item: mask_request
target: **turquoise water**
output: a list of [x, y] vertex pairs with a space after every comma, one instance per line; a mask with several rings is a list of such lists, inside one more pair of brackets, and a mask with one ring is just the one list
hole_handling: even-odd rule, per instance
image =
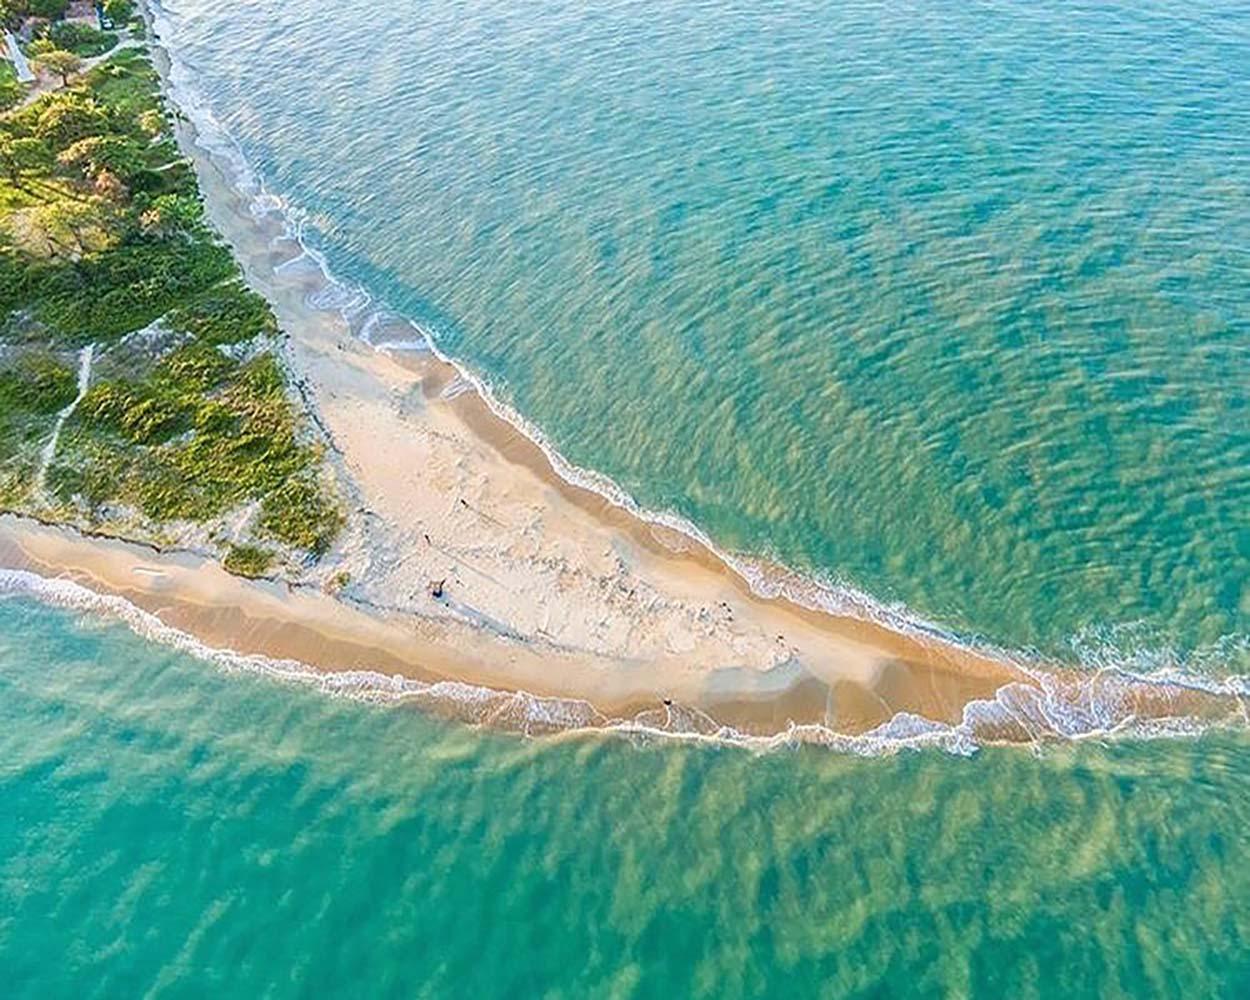
[[0, 965], [6, 997], [266, 996], [491, 997], [1245, 996], [1250, 987], [1250, 744], [1243, 733], [1188, 741], [1057, 748], [1038, 758], [1020, 750], [986, 750], [971, 760], [924, 753], [862, 760], [814, 750], [765, 754], [598, 737], [533, 742], [435, 722], [414, 711], [363, 706], [248, 676], [229, 676], [102, 621], [12, 598], [0, 602]]
[[271, 187], [304, 214], [337, 274], [438, 332], [444, 349], [470, 363], [574, 462], [609, 474], [647, 507], [681, 513], [727, 549], [765, 555], [1010, 647], [1199, 653], [1240, 671], [1229, 650], [1250, 632], [1250, 14], [1243, 3], [1071, 2], [779, 2], [567, 0], [393, 3], [167, 0], [167, 34], [205, 99]]
[[[611, 475], [648, 507], [682, 513], [728, 549], [765, 554], [999, 643], [1120, 658], [1171, 649], [1218, 672], [1244, 671], [1250, 607], [1250, 368], [1250, 13], [1234, 4], [701, 2], [313, 3], [309, 0], [169, 0], [164, 32], [203, 98], [344, 279], [433, 330], [576, 462]], [[933, 751], [864, 758], [811, 749], [773, 752], [599, 736], [530, 740], [440, 722], [409, 708], [368, 706], [243, 673], [228, 674], [96, 616], [15, 598], [0, 600], [0, 986], [5, 996], [970, 997], [1235, 997], [1250, 994], [1250, 744], [1246, 732], [982, 751], [967, 760]]]

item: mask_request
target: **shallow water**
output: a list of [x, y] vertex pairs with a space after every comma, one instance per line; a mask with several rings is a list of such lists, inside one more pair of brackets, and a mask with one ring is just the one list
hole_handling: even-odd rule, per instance
[[[171, 0], [168, 39], [267, 183], [306, 216], [337, 273], [437, 331], [445, 349], [473, 364], [575, 461], [610, 474], [648, 506], [683, 513], [729, 549], [769, 553], [999, 643], [1123, 660], [1138, 650], [1178, 649], [1221, 671], [1243, 669], [1250, 608], [1246, 394], [1250, 157], [1250, 17], [1234, 4], [954, 4], [482, 2], [314, 5], [307, 0]], [[88, 612], [0, 599], [0, 968], [6, 997], [259, 994], [267, 996], [1240, 996], [1250, 993], [1250, 737], [1216, 729], [1196, 738], [981, 750], [968, 759], [933, 751], [862, 758], [815, 749], [767, 752], [590, 734], [532, 741], [440, 722], [410, 708], [370, 706], [195, 661]]]
[[417, 712], [359, 705], [256, 678], [226, 675], [102, 620], [11, 598], [0, 602], [0, 964], [9, 997], [181, 995], [298, 996], [675, 996], [914, 995], [1021, 996], [1239, 996], [1250, 986], [1249, 743], [1243, 735], [1211, 734], [1199, 740], [1071, 746], [1037, 757], [1020, 750], [988, 750], [971, 759], [921, 753], [865, 760], [816, 750], [762, 754], [592, 736], [530, 741], [434, 722]]
[[1168, 648], [1229, 663], [1250, 619], [1250, 422], [1246, 418], [1250, 301], [1250, 15], [1238, 4], [1088, 3], [622, 3], [616, 0], [397, 4], [167, 0], [169, 37], [212, 108], [271, 187], [302, 213], [337, 273], [440, 333], [443, 348], [471, 363], [576, 463], [608, 473], [646, 506], [683, 514], [728, 549], [765, 554], [1007, 646], [1128, 655]]

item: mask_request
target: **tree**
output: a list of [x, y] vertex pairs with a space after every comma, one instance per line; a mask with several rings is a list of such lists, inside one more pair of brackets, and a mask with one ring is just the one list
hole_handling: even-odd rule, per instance
[[159, 238], [168, 238], [178, 235], [186, 235], [192, 233], [201, 225], [203, 213], [202, 207], [197, 199], [173, 194], [167, 194], [156, 197], [140, 216], [140, 227], [145, 234]]
[[13, 78], [0, 79], [0, 111], [8, 110], [16, 106], [21, 100], [25, 93], [25, 89]]
[[46, 34], [35, 38], [27, 45], [26, 52], [31, 58], [36, 60], [40, 57], [54, 51], [58, 50], [59, 46], [49, 37]]
[[46, 96], [30, 109], [23, 109], [22, 123], [30, 121], [25, 115], [26, 110], [31, 110], [30, 128], [36, 136], [45, 140], [57, 151], [64, 149], [80, 139], [107, 132], [109, 124], [107, 111], [91, 97], [74, 91], [61, 91]]
[[27, 6], [31, 15], [51, 20], [59, 20], [64, 17], [69, 5], [69, 0], [29, 0]]
[[57, 161], [61, 166], [79, 170], [87, 180], [98, 179], [102, 173], [109, 173], [124, 181], [145, 169], [142, 147], [134, 140], [126, 136], [108, 135], [104, 136], [90, 136], [73, 143], [57, 156]]
[[83, 60], [74, 53], [59, 49], [55, 49], [38, 56], [35, 61], [37, 66], [61, 77], [63, 85], [68, 86], [69, 77], [79, 72], [83, 65]]
[[103, 7], [105, 15], [117, 25], [122, 26], [128, 23], [134, 16], [135, 11], [132, 0], [105, 0]]
[[87, 255], [107, 248], [114, 240], [109, 224], [109, 206], [101, 199], [70, 200], [62, 199], [15, 211], [8, 219], [14, 241], [19, 248], [32, 255], [60, 259], [76, 265]]
[[126, 202], [130, 191], [120, 177], [107, 169], [98, 172], [94, 178], [93, 187], [95, 194], [110, 203], [120, 205]]
[[5, 173], [14, 187], [22, 187], [22, 172], [45, 169], [51, 162], [51, 152], [45, 143], [37, 138], [16, 136], [6, 133], [0, 133], [0, 167]]
[[141, 129], [152, 139], [160, 138], [166, 130], [166, 121], [162, 112], [151, 108], [140, 115], [138, 121]]
[[18, 28], [29, 13], [29, 4], [24, 0], [0, 0], [0, 22], [5, 28], [12, 29]]

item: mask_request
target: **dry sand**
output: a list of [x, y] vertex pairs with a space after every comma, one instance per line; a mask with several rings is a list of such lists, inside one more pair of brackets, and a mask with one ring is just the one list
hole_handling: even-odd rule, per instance
[[[382, 352], [361, 341], [340, 313], [311, 305], [327, 279], [274, 215], [254, 216], [251, 205], [184, 123], [179, 138], [198, 171], [212, 221], [233, 247], [250, 284], [269, 299], [290, 339], [287, 359], [305, 401], [326, 435], [351, 516], [337, 549], [303, 579], [284, 583], [237, 580], [204, 558], [92, 538], [11, 518], [0, 518], [0, 565], [71, 577], [101, 592], [118, 594], [211, 645], [297, 659], [324, 670], [371, 669], [427, 681], [448, 680], [589, 703], [609, 719], [667, 710], [668, 699], [748, 733], [776, 733], [797, 722], [849, 734], [865, 733], [902, 713], [958, 724], [967, 706], [1003, 690], [1038, 691], [1035, 672], [998, 657], [859, 617], [813, 611], [784, 598], [759, 597], [716, 553], [686, 535], [655, 525], [560, 476], [542, 449], [492, 409], [473, 385], [431, 352]], [[994, 737], [1025, 740], [1038, 734], [1014, 724], [1002, 724]], [[322, 591], [343, 571], [351, 580], [338, 598]], [[431, 581], [445, 581], [441, 598], [431, 595]]]

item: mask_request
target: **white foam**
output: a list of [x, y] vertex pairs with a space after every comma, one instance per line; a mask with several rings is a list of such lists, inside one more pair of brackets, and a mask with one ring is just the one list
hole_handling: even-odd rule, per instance
[[[315, 266], [325, 285], [309, 299], [314, 308], [338, 312], [346, 324], [365, 342], [383, 351], [428, 351], [457, 372], [459, 379], [473, 388], [496, 416], [512, 425], [543, 452], [557, 475], [570, 484], [593, 492], [642, 521], [680, 534], [710, 551], [743, 580], [755, 595], [768, 599], [781, 598], [808, 610], [869, 621], [924, 642], [931, 641], [979, 652], [1037, 674], [1032, 666], [1039, 659], [1028, 651], [1013, 651], [942, 626], [901, 603], [887, 603], [844, 581], [801, 574], [769, 560], [721, 550], [697, 525], [676, 512], [648, 510], [610, 477], [572, 463], [553, 446], [542, 430], [500, 398], [494, 385], [440, 348], [438, 329], [404, 318], [415, 336], [375, 342], [374, 337], [385, 321], [401, 318], [361, 285], [346, 283], [335, 276], [324, 253], [309, 243], [312, 226], [307, 212], [266, 188], [264, 180], [252, 167], [241, 147], [199, 93], [193, 74], [168, 43], [170, 20], [158, 0], [151, 0], [152, 14], [170, 63], [169, 86], [171, 99], [196, 126], [197, 143], [225, 167], [237, 191], [248, 198], [253, 217], [278, 215], [283, 219], [284, 237], [298, 244], [301, 254], [277, 270], [299, 264]], [[1098, 649], [1080, 637], [1074, 640], [1079, 662], [1092, 671], [1127, 670], [1131, 675], [1146, 678], [1148, 670], [1172, 670], [1178, 676], [1187, 676], [1180, 657], [1164, 649], [1136, 649], [1129, 657], [1110, 646]], [[1232, 635], [1219, 645], [1221, 650], [1250, 651], [1250, 637]], [[1184, 662], [1207, 659], [1197, 653]]]
[[[372, 670], [321, 671], [299, 661], [212, 647], [121, 597], [99, 593], [69, 579], [50, 579], [25, 570], [0, 569], [0, 597], [25, 596], [52, 606], [115, 619], [146, 640], [159, 643], [229, 673], [247, 673], [310, 688], [326, 695], [374, 704], [413, 703], [465, 721], [531, 735], [559, 732], [604, 732], [639, 738], [658, 738], [732, 745], [763, 751], [809, 745], [864, 757], [927, 749], [965, 756], [976, 752], [994, 732], [1011, 723], [1023, 726], [1034, 745], [1091, 738], [1170, 738], [1195, 735], [1215, 726], [1250, 725], [1245, 709], [1250, 690], [1246, 677], [1193, 685], [1118, 672], [1063, 680], [1045, 676], [1037, 688], [1022, 683], [1008, 684], [991, 699], [969, 702], [959, 723], [953, 725], [902, 712], [871, 731], [851, 736], [817, 724], [791, 725], [774, 735], [751, 735], [723, 725], [698, 709], [680, 706], [645, 711], [631, 719], [608, 719], [583, 699], [542, 697], [522, 691], [504, 691], [457, 681], [425, 682]], [[1164, 716], [1139, 719], [1132, 714], [1129, 697], [1136, 689], [1171, 685], [1228, 697], [1228, 712], [1213, 719]]]
[[428, 683], [370, 670], [322, 671], [298, 661], [211, 647], [190, 634], [166, 624], [160, 618], [121, 597], [98, 593], [76, 582], [61, 578], [50, 579], [25, 570], [0, 569], [0, 596], [26, 596], [55, 607], [104, 616], [120, 621], [143, 639], [166, 646], [228, 672], [256, 674], [284, 682], [305, 685], [327, 694], [365, 702], [396, 703], [410, 700], [487, 707], [498, 715], [500, 703], [526, 706], [519, 723], [544, 726], [560, 719], [585, 716], [587, 711], [575, 708], [586, 703], [544, 698], [522, 693], [502, 692], [457, 682]]

